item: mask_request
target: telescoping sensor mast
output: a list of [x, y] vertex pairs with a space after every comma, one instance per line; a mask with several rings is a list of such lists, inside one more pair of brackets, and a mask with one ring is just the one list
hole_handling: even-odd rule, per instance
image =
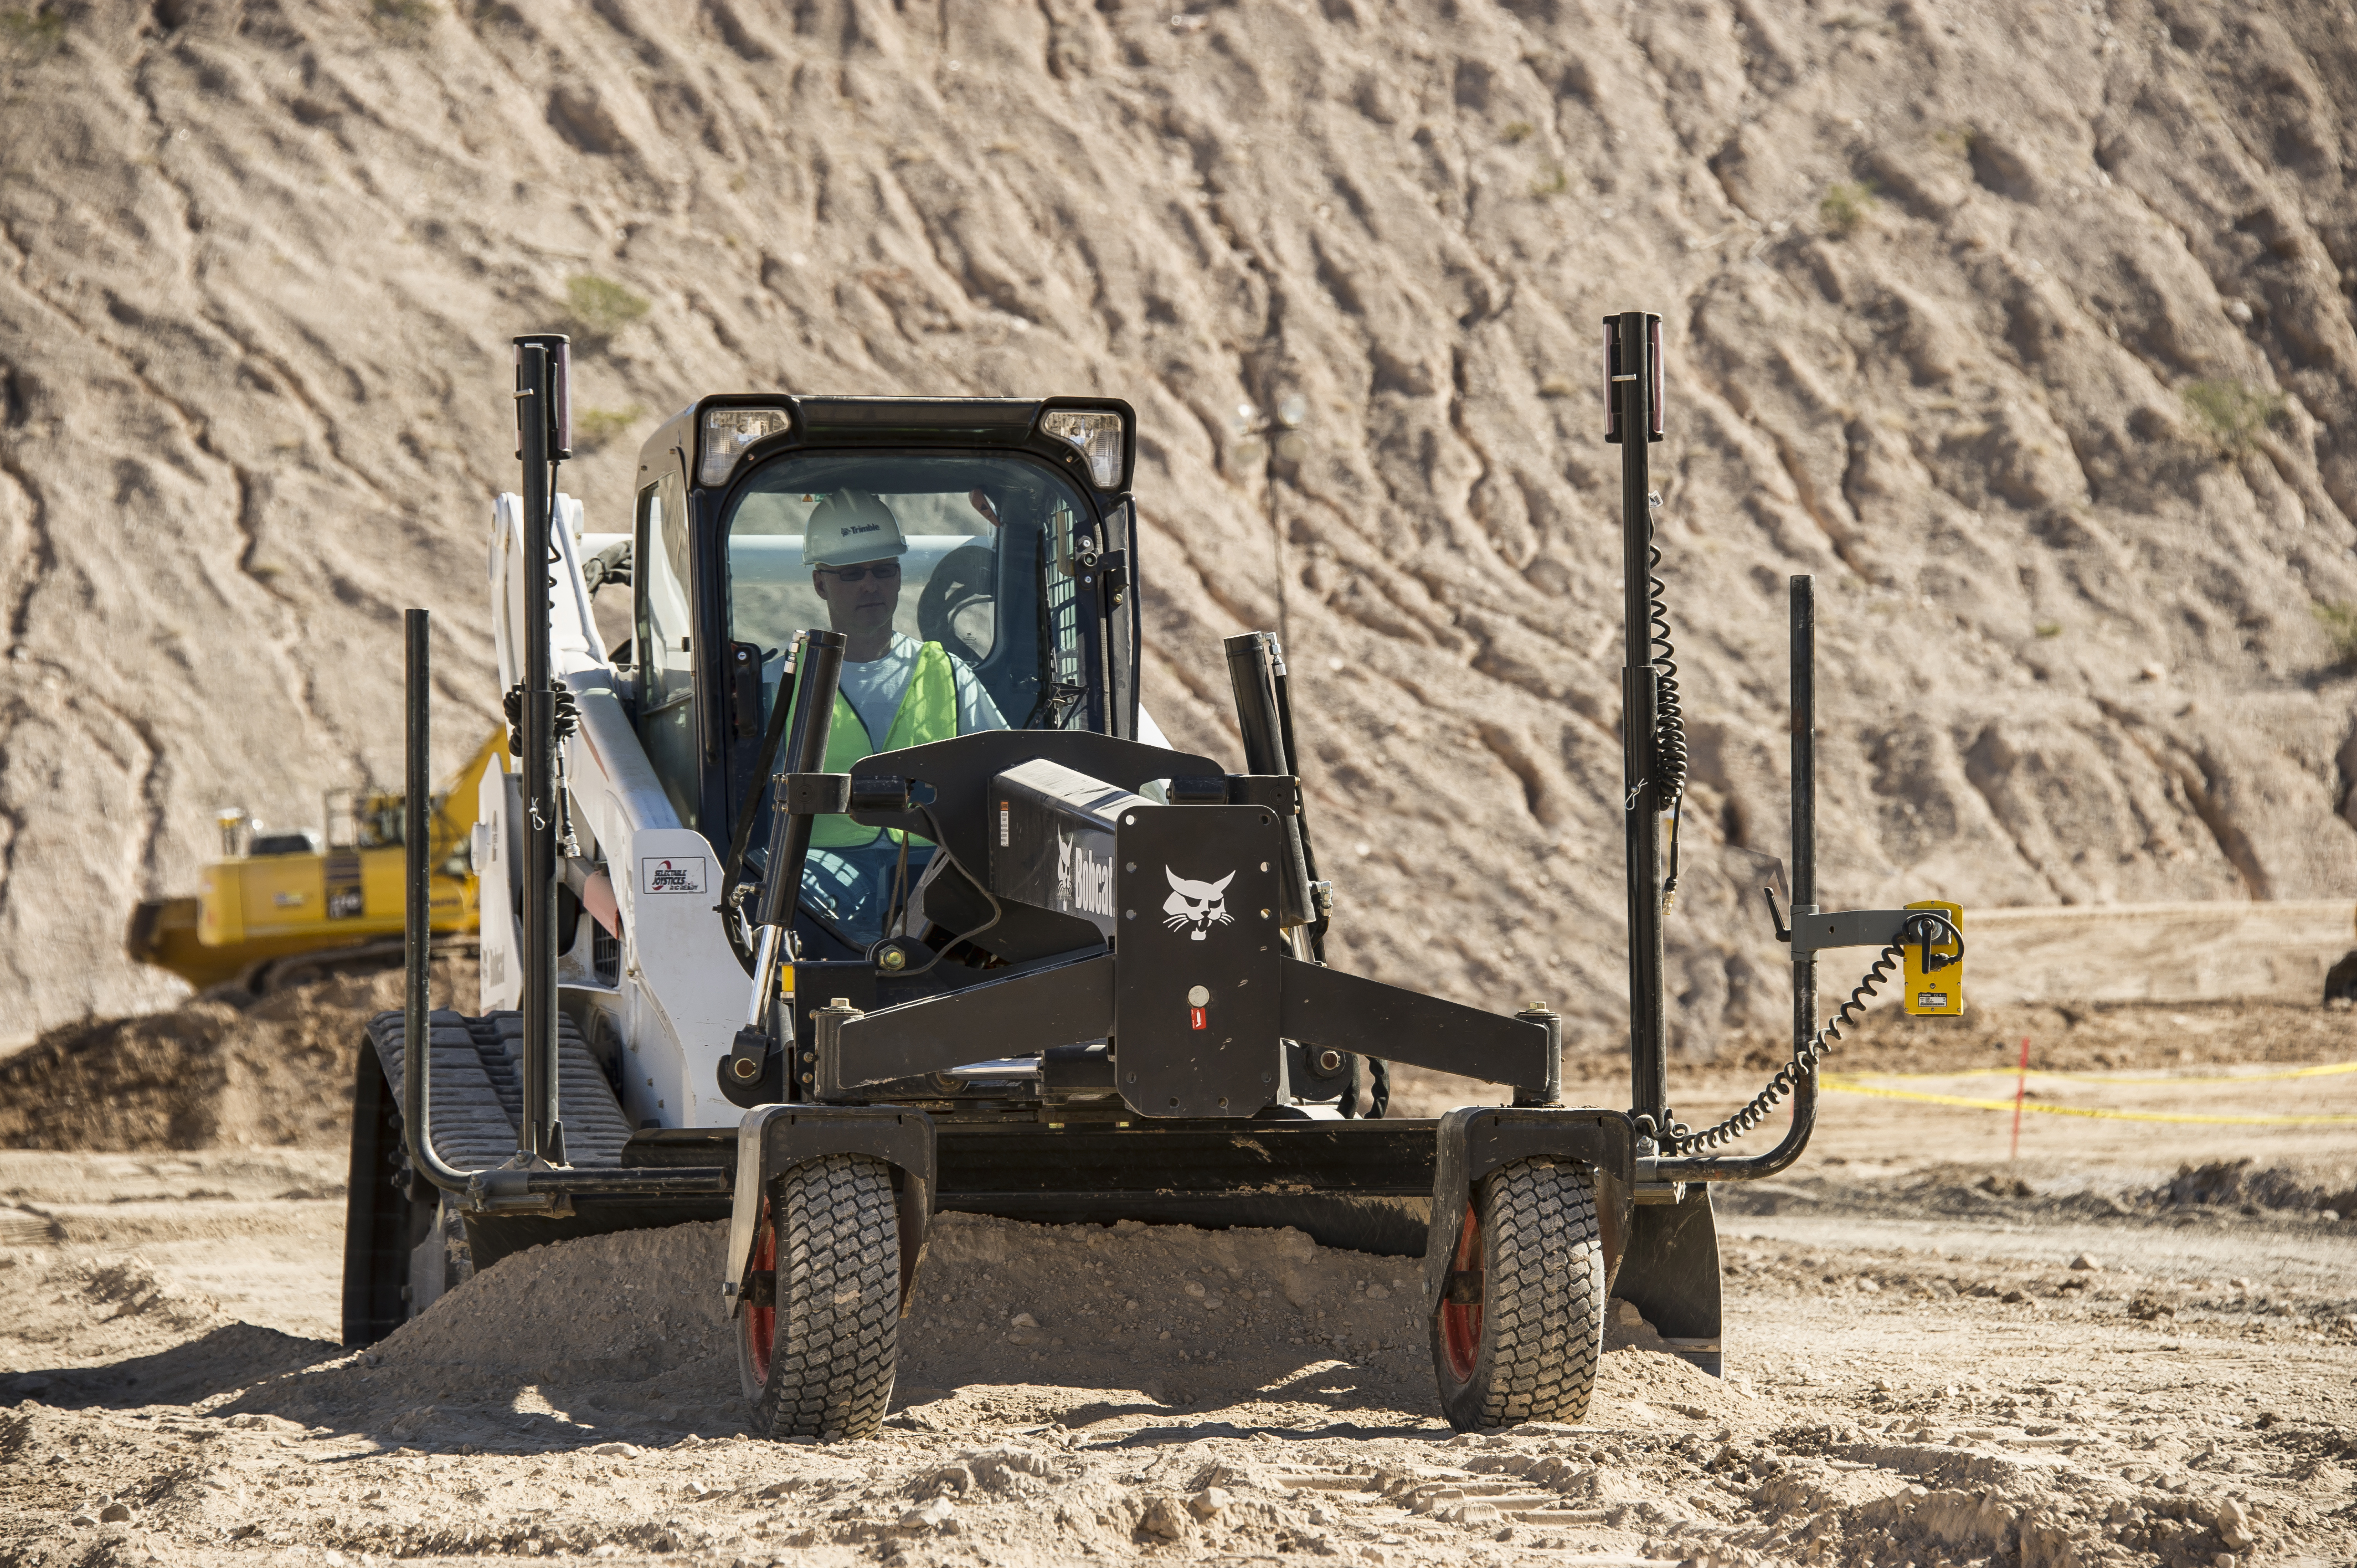
[[[1143, 643], [1135, 411], [1114, 399], [851, 398], [739, 392], [699, 397], [645, 441], [631, 493], [595, 512], [556, 488], [566, 449], [566, 340], [541, 334], [516, 340], [519, 489], [493, 505], [491, 626], [517, 773], [486, 773], [470, 848], [482, 891], [480, 995], [472, 1010], [428, 1006], [430, 628], [425, 611], [408, 611], [409, 940], [406, 1008], [371, 1019], [357, 1079], [344, 1303], [348, 1343], [382, 1338], [464, 1277], [525, 1246], [621, 1230], [726, 1219], [720, 1273], [752, 1431], [828, 1441], [873, 1434], [888, 1407], [901, 1326], [932, 1215], [949, 1209], [1045, 1222], [1297, 1228], [1329, 1246], [1418, 1259], [1440, 1408], [1462, 1430], [1585, 1415], [1611, 1295], [1632, 1301], [1676, 1351], [1714, 1372], [1721, 1366], [1720, 1273], [1709, 1184], [1772, 1175], [1798, 1158], [1813, 1129], [1819, 1059], [1885, 980], [1904, 967], [1910, 1012], [1961, 1008], [1961, 914], [1951, 905], [1827, 913], [1815, 904], [1811, 581], [1792, 578], [1792, 908], [1766, 900], [1795, 973], [1792, 1058], [1738, 1115], [1697, 1132], [1673, 1112], [1664, 1046], [1663, 920], [1674, 911], [1686, 753], [1648, 456], [1665, 429], [1660, 318], [1631, 312], [1606, 322], [1606, 439], [1621, 446], [1631, 1087], [1627, 1107], [1564, 1104], [1560, 1018], [1543, 1004], [1492, 1009], [1426, 995], [1328, 962], [1338, 903], [1319, 867], [1282, 644], [1256, 630], [1224, 643], [1242, 756], [1224, 759], [1170, 747], [1137, 699]], [[1426, 1120], [1389, 1114], [1389, 1063], [1484, 1081], [1488, 1101]], [[1833, 1021], [1817, 1021], [1818, 954], [1846, 945], [1880, 950]], [[605, 648], [590, 597], [626, 592], [631, 636]], [[1765, 1153], [1729, 1149], [1790, 1098], [1791, 1128]]]
[[[1654, 521], [1663, 505], [1650, 478], [1648, 449], [1663, 433], [1661, 317], [1631, 311], [1605, 318], [1605, 441], [1621, 447], [1621, 574], [1624, 577], [1624, 782], [1629, 862], [1629, 1066], [1641, 1171], [1649, 1176], [1640, 1202], [1679, 1202], [1677, 1184], [1773, 1176], [1802, 1155], [1817, 1114], [1817, 1064], [1900, 964], [1904, 964], [1906, 1012], [1949, 1017], [1964, 1012], [1964, 911], [1950, 903], [1912, 903], [1902, 910], [1824, 911], [1817, 908], [1817, 628], [1813, 577], [1792, 576], [1792, 925], [1777, 908], [1774, 889], [1761, 889], [1777, 940], [1790, 944], [1793, 974], [1793, 1058], [1735, 1116], [1695, 1133], [1671, 1114], [1662, 990], [1662, 926], [1678, 886], [1678, 823], [1685, 784], [1685, 727], [1681, 711]], [[1817, 1026], [1817, 953], [1827, 948], [1882, 948], [1832, 1023]], [[1739, 1158], [1708, 1153], [1753, 1130], [1787, 1096], [1792, 1101], [1792, 1128], [1771, 1151]]]

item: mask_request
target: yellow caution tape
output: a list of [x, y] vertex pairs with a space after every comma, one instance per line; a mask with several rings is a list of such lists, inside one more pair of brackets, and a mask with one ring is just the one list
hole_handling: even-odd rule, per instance
[[[2080, 1081], [2119, 1084], [2248, 1083], [2287, 1080], [2357, 1073], [2357, 1061], [2317, 1066], [2264, 1073], [2221, 1073], [2190, 1074], [2163, 1077], [2137, 1076], [2130, 1072], [2075, 1072], [2031, 1068], [2026, 1076]], [[1921, 1080], [1980, 1076], [2007, 1078], [2020, 1077], [2022, 1069], [2013, 1067], [1961, 1069], [1944, 1072], [1877, 1073], [1875, 1077], [1905, 1080]]]
[[[2210, 1115], [2188, 1113], [2136, 1112], [2021, 1102], [2018, 1109], [2029, 1112], [2160, 1122], [2251, 1125], [2318, 1124], [2357, 1124], [2357, 1114], [2276, 1115]], [[1822, 1087], [1828, 1092], [1847, 1093], [2000, 1112], [2017, 1110], [2017, 1101], [1984, 1100], [1874, 1087], [1835, 1075], [1822, 1075]]]

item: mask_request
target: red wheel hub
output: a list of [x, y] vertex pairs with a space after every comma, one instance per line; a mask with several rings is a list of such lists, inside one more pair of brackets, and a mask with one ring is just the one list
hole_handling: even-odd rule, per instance
[[[1443, 1351], [1452, 1376], [1460, 1382], [1471, 1380], [1478, 1358], [1483, 1321], [1483, 1305], [1480, 1301], [1460, 1304], [1444, 1297], [1439, 1307], [1439, 1328]], [[1481, 1229], [1478, 1215], [1469, 1202], [1450, 1265], [1452, 1276], [1470, 1273], [1478, 1275], [1481, 1270]]]
[[750, 1266], [752, 1272], [770, 1273], [772, 1283], [769, 1305], [747, 1305], [742, 1311], [742, 1327], [756, 1380], [765, 1387], [770, 1374], [775, 1336], [775, 1276], [777, 1259], [776, 1239], [768, 1201], [764, 1199], [759, 1215]]

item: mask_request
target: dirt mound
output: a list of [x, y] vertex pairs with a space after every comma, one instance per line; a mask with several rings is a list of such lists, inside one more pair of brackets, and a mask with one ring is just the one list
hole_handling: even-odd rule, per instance
[[[1365, 1362], [1382, 1380], [1430, 1379], [1412, 1262], [1325, 1251], [1297, 1231], [1205, 1231], [1185, 1227], [1043, 1227], [946, 1213], [931, 1228], [919, 1292], [902, 1328], [899, 1402], [953, 1421], [979, 1405], [1085, 1398], [1181, 1406], [1210, 1399], [1227, 1402], [1336, 1359]], [[726, 1227], [714, 1222], [532, 1249], [477, 1275], [377, 1348], [385, 1365], [406, 1377], [500, 1379], [651, 1398], [699, 1389], [698, 1404], [725, 1406], [737, 1397], [734, 1350], [718, 1288]], [[561, 1314], [533, 1309], [550, 1300], [566, 1304]]]
[[[947, 1213], [931, 1227], [919, 1292], [901, 1327], [896, 1420], [916, 1430], [955, 1434], [1011, 1421], [1092, 1422], [1130, 1412], [1246, 1407], [1290, 1421], [1370, 1402], [1437, 1418], [1426, 1322], [1414, 1262], [1320, 1248], [1298, 1232], [1136, 1225], [1049, 1227]], [[718, 1290], [726, 1227], [713, 1222], [529, 1249], [473, 1277], [371, 1352], [371, 1369], [343, 1369], [268, 1394], [262, 1407], [306, 1420], [350, 1421], [365, 1410], [384, 1413], [377, 1390], [397, 1391], [396, 1428], [409, 1412], [530, 1388], [557, 1410], [652, 1414], [726, 1429], [741, 1420], [732, 1326]], [[1750, 1408], [1749, 1400], [1660, 1349], [1660, 1341], [1634, 1316], [1616, 1330], [1590, 1420], [1613, 1425], [1670, 1416], [1706, 1421]]]
[[2344, 1169], [2336, 1180], [2316, 1181], [2315, 1175], [2272, 1165], [2255, 1170], [2252, 1157], [2181, 1165], [2176, 1176], [2149, 1193], [2149, 1201], [2163, 1207], [2232, 1207], [2255, 1209], [2332, 1210], [2343, 1217], [2357, 1215], [2357, 1184]]
[[[0, 1064], [0, 1148], [100, 1151], [191, 1150], [223, 1145], [340, 1145], [349, 1139], [352, 1087], [362, 1024], [373, 1013], [401, 1004], [402, 977], [397, 972], [326, 978], [249, 1001], [224, 989], [174, 1008], [140, 1016], [63, 1026]], [[433, 993], [463, 996], [470, 1006], [477, 984], [471, 958], [437, 959]]]

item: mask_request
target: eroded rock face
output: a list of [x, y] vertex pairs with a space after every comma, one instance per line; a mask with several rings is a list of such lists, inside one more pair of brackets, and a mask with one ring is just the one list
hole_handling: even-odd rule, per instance
[[[2357, 204], [2348, 193], [2357, 37], [2338, 6], [1928, 6], [1475, 5], [888, 6], [737, 1], [338, 8], [205, 0], [163, 7], [100, 4], [6, 40], [0, 196], [0, 1035], [163, 998], [118, 952], [132, 898], [189, 886], [221, 803], [307, 823], [323, 787], [398, 775], [398, 607], [429, 604], [442, 627], [443, 757], [458, 757], [493, 712], [480, 561], [490, 492], [511, 482], [507, 338], [566, 325], [585, 342], [575, 397], [608, 437], [566, 473], [597, 528], [624, 525], [637, 445], [658, 415], [706, 389], [1123, 394], [1141, 410], [1151, 706], [1178, 743], [1233, 754], [1216, 638], [1286, 616], [1323, 865], [1341, 890], [1340, 962], [1474, 1001], [1553, 1000], [1592, 1045], [1616, 1037], [1621, 989], [1615, 452], [1600, 444], [1598, 318], [1633, 306], [1666, 317], [1671, 435], [1655, 452], [1681, 682], [1695, 742], [1671, 987], [1685, 1044], [1786, 1007], [1748, 851], [1783, 853], [1785, 578], [1819, 579], [1824, 891], [1833, 903], [1945, 895], [1971, 904], [2324, 895], [2351, 885], [2352, 680], [2316, 607], [2357, 602], [2357, 342], [2344, 269], [2357, 265]], [[1235, 413], [1306, 399], [1301, 456], [1243, 462]]]

